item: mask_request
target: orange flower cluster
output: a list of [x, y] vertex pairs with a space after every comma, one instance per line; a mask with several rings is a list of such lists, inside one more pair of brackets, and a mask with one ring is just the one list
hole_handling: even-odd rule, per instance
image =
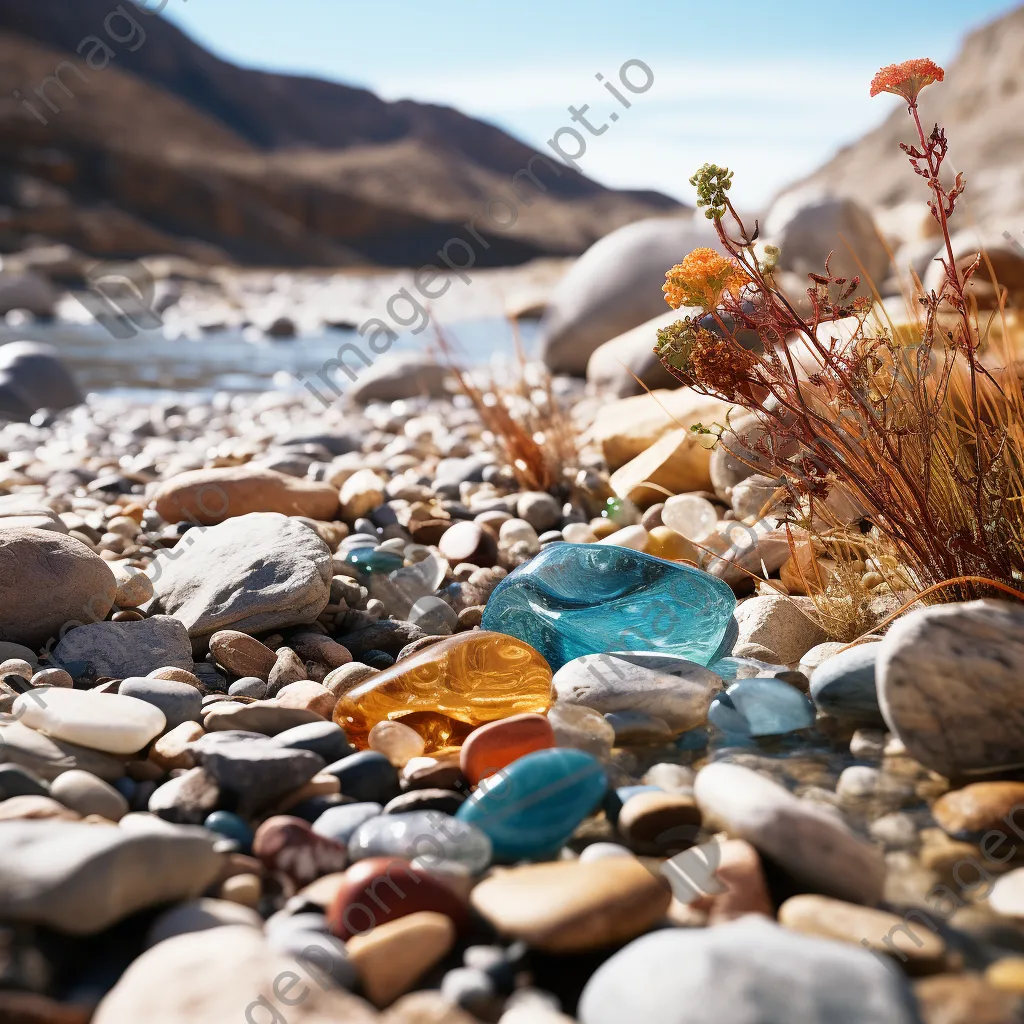
[[912, 106], [916, 104], [919, 93], [927, 85], [944, 80], [944, 70], [929, 59], [914, 59], [882, 68], [872, 79], [870, 95], [874, 97], [883, 92], [901, 96]]
[[716, 307], [726, 292], [738, 297], [743, 286], [749, 282], [749, 276], [736, 258], [724, 256], [712, 248], [702, 247], [694, 250], [666, 273], [666, 282], [663, 288], [666, 301], [672, 308], [694, 306], [709, 309]]

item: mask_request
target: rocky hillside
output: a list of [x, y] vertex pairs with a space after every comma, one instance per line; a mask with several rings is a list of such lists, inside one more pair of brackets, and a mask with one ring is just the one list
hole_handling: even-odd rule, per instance
[[[944, 126], [951, 145], [948, 166], [965, 173], [969, 187], [962, 207], [965, 217], [1000, 233], [1024, 220], [1024, 6], [1020, 8], [970, 35], [955, 61], [948, 68], [945, 82], [924, 90], [921, 101], [922, 119], [928, 127], [937, 121]], [[823, 167], [787, 192], [797, 188], [824, 189], [855, 197], [872, 206], [893, 207], [907, 201], [924, 202], [923, 182], [914, 174], [899, 147], [900, 141], [911, 141], [912, 129], [904, 107], [899, 105], [882, 125], [839, 153]]]
[[[399, 265], [427, 262], [492, 195], [510, 192], [512, 177], [536, 152], [499, 129], [448, 108], [405, 101], [388, 104], [368, 91], [318, 80], [242, 69], [215, 57], [161, 18], [135, 12], [133, 24], [119, 17], [107, 27], [109, 0], [0, 0], [0, 247], [10, 250], [32, 235], [64, 241], [98, 255], [127, 258], [157, 251], [268, 264], [336, 264], [370, 262]], [[559, 175], [534, 162], [547, 190], [530, 204], [519, 202], [518, 221], [507, 231], [480, 229], [489, 247], [476, 244], [479, 265], [508, 265], [540, 255], [578, 253], [612, 229], [678, 205], [658, 193], [613, 191], [565, 167]], [[100, 39], [108, 52], [84, 39]]]

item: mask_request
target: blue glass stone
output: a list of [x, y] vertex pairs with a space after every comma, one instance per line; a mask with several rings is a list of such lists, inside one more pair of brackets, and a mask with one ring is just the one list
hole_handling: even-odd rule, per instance
[[247, 823], [238, 815], [224, 810], [219, 810], [211, 813], [204, 821], [204, 827], [237, 842], [242, 852], [249, 852], [255, 834]]
[[785, 682], [771, 677], [739, 680], [712, 701], [708, 713], [708, 721], [727, 734], [752, 737], [781, 735], [797, 730], [812, 727], [815, 721], [815, 706], [802, 692]]
[[365, 574], [387, 574], [402, 568], [404, 564], [404, 556], [395, 552], [366, 547], [357, 547], [349, 552], [344, 559], [349, 566]]
[[541, 859], [555, 855], [572, 835], [578, 825], [593, 812], [605, 795], [607, 783], [603, 768], [596, 758], [580, 750], [554, 747], [528, 754], [483, 781], [455, 815], [458, 820], [475, 825], [491, 839], [495, 861], [510, 862], [525, 859]]
[[488, 600], [481, 628], [513, 635], [537, 649], [555, 671], [577, 657], [626, 650], [638, 650], [677, 655], [704, 666], [715, 657], [731, 621], [736, 602], [731, 588], [722, 581], [699, 570], [615, 545], [565, 543], [548, 547], [501, 581]]

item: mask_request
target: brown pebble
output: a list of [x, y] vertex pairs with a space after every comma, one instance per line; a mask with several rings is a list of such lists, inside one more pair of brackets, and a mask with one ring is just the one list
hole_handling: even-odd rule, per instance
[[217, 662], [239, 677], [252, 676], [267, 680], [271, 670], [275, 667], [276, 657], [274, 651], [253, 637], [235, 630], [223, 630], [214, 633], [210, 639], [210, 650]]
[[219, 898], [250, 907], [256, 908], [262, 895], [262, 884], [259, 875], [248, 873], [241, 873], [225, 879], [221, 884], [218, 891]]
[[307, 679], [305, 664], [292, 648], [282, 647], [277, 650], [275, 663], [269, 673], [268, 678], [267, 696], [273, 698], [287, 685]]
[[974, 783], [946, 793], [937, 799], [932, 808], [933, 817], [946, 832], [952, 835], [979, 833], [995, 829], [1010, 835], [1011, 829], [1010, 820], [1016, 820], [1020, 811], [1024, 809], [1024, 782], [1002, 781]]
[[474, 605], [463, 609], [458, 614], [458, 630], [469, 630], [481, 625], [484, 609], [484, 605]]
[[0, 803], [0, 821], [21, 820], [56, 820], [79, 821], [81, 815], [49, 796], [37, 795], [21, 795], [8, 798]]
[[111, 621], [116, 622], [131, 622], [144, 620], [145, 616], [142, 612], [135, 609], [128, 609], [118, 611], [111, 616]]
[[455, 944], [456, 934], [454, 923], [444, 914], [428, 911], [421, 911], [381, 924], [365, 934], [357, 935], [348, 940], [345, 950], [358, 970], [364, 993], [379, 1008], [384, 1008], [412, 988], [422, 975], [446, 956]]
[[28, 662], [21, 659], [9, 659], [0, 664], [0, 678], [9, 675], [15, 675], [27, 680], [32, 680], [34, 670]]
[[204, 694], [208, 691], [204, 683], [193, 673], [187, 670], [171, 666], [158, 668], [149, 674], [149, 678], [179, 682], [193, 686]]
[[649, 507], [643, 514], [641, 520], [641, 525], [649, 531], [654, 528], [663, 525], [662, 512], [665, 506], [665, 502], [659, 502]]
[[414, 542], [425, 545], [438, 545], [447, 531], [452, 525], [452, 521], [448, 519], [429, 519], [410, 522], [410, 532]]
[[470, 898], [474, 907], [500, 934], [526, 941], [530, 946], [548, 953], [578, 953], [619, 944], [646, 932], [664, 916], [672, 900], [667, 881], [630, 856], [588, 862], [568, 861], [529, 865], [496, 872], [475, 887]]
[[57, 687], [69, 688], [73, 687], [73, 680], [70, 674], [62, 669], [52, 668], [41, 670], [31, 677], [31, 682], [34, 687], [52, 686]]
[[475, 522], [464, 521], [456, 523], [445, 532], [438, 545], [440, 553], [453, 564], [465, 562], [481, 567], [493, 566], [497, 562], [498, 547], [493, 535]]
[[157, 739], [149, 753], [149, 759], [166, 772], [175, 769], [189, 769], [195, 766], [196, 762], [190, 746], [205, 734], [201, 724], [194, 722], [183, 722]]
[[621, 807], [617, 825], [619, 832], [634, 851], [644, 854], [663, 855], [692, 844], [702, 820], [701, 813], [692, 795], [654, 792], [643, 792], [633, 796]]
[[893, 956], [905, 972], [916, 975], [936, 973], [942, 970], [945, 961], [946, 947], [936, 928], [932, 931], [922, 918], [906, 920], [896, 914], [815, 894], [805, 894], [792, 897], [783, 903], [778, 912], [779, 923], [791, 930], [815, 937], [835, 940], [867, 948], [878, 954]]
[[365, 664], [352, 662], [333, 670], [324, 678], [322, 685], [331, 691], [336, 697], [340, 697], [356, 686], [379, 673], [379, 670]]

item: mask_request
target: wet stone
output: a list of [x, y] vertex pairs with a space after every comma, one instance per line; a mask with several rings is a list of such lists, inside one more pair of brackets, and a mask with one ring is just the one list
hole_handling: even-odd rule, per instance
[[708, 712], [708, 721], [726, 733], [744, 736], [774, 736], [813, 727], [815, 720], [815, 708], [811, 701], [790, 684], [777, 679], [752, 678], [735, 682], [712, 702]]
[[385, 815], [365, 821], [353, 834], [348, 845], [350, 859], [354, 862], [368, 858], [398, 856], [419, 861], [429, 867], [446, 861], [464, 865], [473, 875], [482, 872], [491, 862], [491, 842], [483, 832], [476, 827], [437, 811], [424, 810]]
[[574, 658], [616, 650], [650, 650], [677, 655], [704, 665], [714, 659], [736, 605], [730, 587], [706, 573], [617, 546], [559, 544], [550, 546], [502, 581], [491, 595], [484, 615], [483, 628], [515, 635], [541, 652], [555, 671]]
[[536, 751], [523, 757], [484, 781], [458, 811], [457, 818], [481, 829], [491, 840], [496, 861], [540, 858], [558, 851], [570, 837], [578, 825], [595, 810], [604, 794], [607, 786], [605, 773], [597, 759], [578, 750], [553, 749]]
[[403, 725], [409, 725], [424, 738], [429, 753], [467, 735], [471, 727], [518, 713], [546, 711], [550, 701], [551, 673], [543, 658], [532, 648], [514, 638], [479, 630], [445, 639], [408, 658], [343, 694], [335, 709], [334, 718], [357, 746], [365, 745], [370, 731], [377, 723], [399, 716]]

